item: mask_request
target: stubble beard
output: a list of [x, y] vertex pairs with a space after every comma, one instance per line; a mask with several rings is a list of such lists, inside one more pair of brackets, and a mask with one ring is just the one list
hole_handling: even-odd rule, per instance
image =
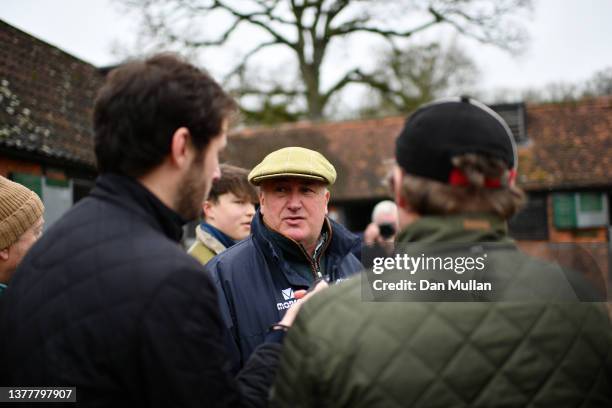
[[195, 159], [180, 186], [178, 196], [176, 208], [180, 216], [186, 220], [192, 220], [197, 218], [200, 214], [202, 203], [206, 198], [210, 189], [210, 181], [206, 180], [206, 176], [202, 171], [202, 166], [203, 154], [202, 157]]

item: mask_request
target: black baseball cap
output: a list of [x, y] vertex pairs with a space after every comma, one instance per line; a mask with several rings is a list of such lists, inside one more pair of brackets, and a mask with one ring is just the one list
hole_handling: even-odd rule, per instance
[[404, 127], [396, 141], [396, 162], [406, 173], [450, 184], [453, 170], [452, 158], [458, 155], [474, 153], [501, 159], [512, 170], [512, 174], [516, 174], [517, 158], [517, 150], [513, 136], [507, 124], [497, 113], [482, 103], [469, 97], [452, 97], [438, 100], [424, 105], [417, 109], [407, 120]]

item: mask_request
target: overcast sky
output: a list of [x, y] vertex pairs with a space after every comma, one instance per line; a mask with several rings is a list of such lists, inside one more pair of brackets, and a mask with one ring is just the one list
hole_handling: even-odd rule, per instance
[[[479, 83], [482, 90], [490, 90], [499, 88], [518, 89], [541, 86], [552, 81], [576, 82], [587, 79], [595, 72], [612, 65], [612, 0], [535, 0], [536, 6], [532, 21], [527, 23], [531, 39], [530, 46], [522, 56], [513, 56], [492, 47], [482, 46], [470, 47], [471, 53], [482, 73]], [[119, 61], [111, 51], [113, 42], [130, 42], [134, 37], [136, 29], [133, 19], [121, 13], [116, 3], [111, 0], [1, 0], [0, 18], [13, 25], [88, 62], [98, 66], [110, 65]]]

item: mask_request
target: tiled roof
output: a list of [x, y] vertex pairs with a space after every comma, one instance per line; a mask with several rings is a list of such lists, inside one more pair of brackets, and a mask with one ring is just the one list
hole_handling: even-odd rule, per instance
[[612, 185], [612, 96], [560, 104], [527, 105], [528, 138], [532, 141], [525, 147], [519, 150], [519, 182], [526, 189], [565, 188]]
[[94, 166], [93, 141], [90, 120], [96, 90], [101, 85], [103, 78], [95, 67], [72, 56], [59, 49], [15, 28], [0, 20], [0, 146], [13, 150], [31, 153], [35, 155], [63, 160], [88, 166]]
[[[528, 190], [612, 185], [612, 97], [604, 97], [568, 104], [527, 105], [527, 134], [528, 142], [519, 148], [519, 184]], [[389, 117], [382, 119], [361, 120], [330, 123], [314, 123], [304, 122], [271, 128], [256, 128], [240, 130], [231, 135], [225, 158], [231, 163], [251, 168], [267, 154], [279, 148], [292, 145], [307, 147], [320, 151], [336, 166], [339, 176], [331, 196], [336, 200], [377, 198], [385, 195], [386, 191], [381, 182], [387, 171], [385, 160], [394, 157], [394, 141], [404, 123], [405, 117]]]

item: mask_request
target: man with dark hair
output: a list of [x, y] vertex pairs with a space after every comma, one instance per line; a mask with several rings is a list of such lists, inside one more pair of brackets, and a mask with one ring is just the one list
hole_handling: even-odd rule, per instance
[[247, 178], [249, 171], [242, 168], [226, 164], [221, 164], [221, 177], [214, 182], [208, 198], [202, 205], [203, 221], [196, 229], [196, 242], [187, 251], [204, 265], [216, 255], [220, 253], [237, 242], [248, 237], [251, 230], [251, 223], [255, 210], [255, 204], [257, 200], [257, 190], [249, 184]]
[[[395, 256], [378, 259], [371, 272], [315, 297], [302, 311], [286, 341], [272, 398], [273, 406], [312, 407], [330, 406], [343, 407], [554, 407], [565, 406], [612, 407], [612, 332], [609, 319], [601, 305], [576, 301], [577, 288], [585, 282], [560, 272], [559, 266], [528, 257], [519, 250], [507, 234], [506, 221], [520, 208], [525, 196], [514, 184], [517, 166], [516, 144], [506, 123], [488, 107], [470, 98], [448, 98], [425, 105], [412, 114], [397, 140], [393, 192], [399, 211], [398, 249]], [[429, 262], [443, 259], [445, 267], [429, 267]]]
[[214, 287], [198, 262], [183, 251], [179, 244], [184, 221], [196, 217], [213, 181], [219, 177], [218, 153], [225, 146], [228, 120], [236, 104], [207, 73], [172, 55], [159, 55], [146, 60], [128, 63], [111, 72], [99, 93], [94, 108], [95, 149], [100, 175], [92, 192], [61, 218], [33, 248], [18, 269], [6, 294], [5, 312], [0, 318], [0, 331], [2, 335], [0, 384], [4, 386], [47, 386], [76, 387], [76, 399], [81, 406], [167, 407], [172, 406], [250, 406], [263, 404], [272, 377], [283, 334], [292, 321], [295, 311], [271, 331], [266, 340], [235, 381], [225, 369], [226, 357], [223, 346], [223, 326]]

